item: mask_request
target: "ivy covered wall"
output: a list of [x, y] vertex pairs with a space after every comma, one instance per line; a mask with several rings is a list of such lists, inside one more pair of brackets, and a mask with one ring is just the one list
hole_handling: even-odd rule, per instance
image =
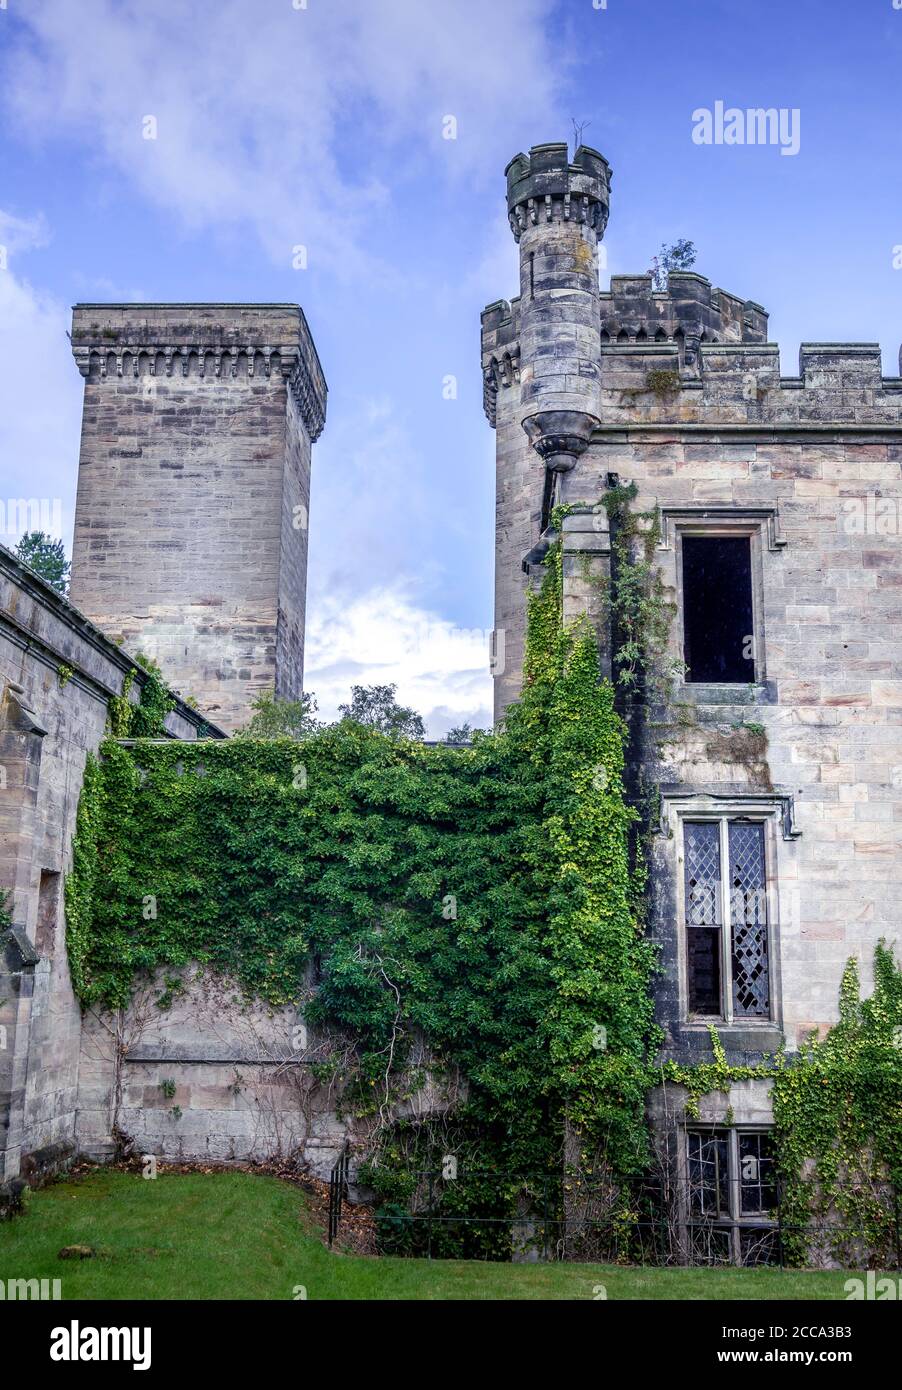
[[126, 1006], [138, 979], [201, 961], [276, 1006], [298, 999], [312, 968], [317, 982], [306, 1021], [345, 1030], [353, 1037], [360, 1105], [398, 1101], [411, 1047], [421, 1036], [439, 1062], [466, 1075], [469, 1090], [454, 1121], [481, 1164], [532, 1172], [561, 1164], [565, 1131], [624, 1174], [639, 1171], [645, 1159], [644, 1080], [654, 1038], [648, 985], [653, 959], [642, 935], [626, 846], [632, 815], [622, 794], [623, 732], [610, 685], [600, 681], [594, 637], [585, 625], [563, 631], [560, 553], [552, 556], [543, 590], [532, 601], [526, 694], [500, 733], [478, 735], [470, 748], [436, 747], [388, 737], [346, 720], [303, 740], [240, 740], [189, 747], [146, 742], [127, 747], [110, 740], [87, 775], [67, 892], [70, 963], [83, 1004], [111, 1008]]
[[[861, 1006], [849, 975], [842, 1023], [827, 1040], [753, 1068], [731, 1068], [715, 1037], [714, 1062], [694, 1069], [660, 1064], [651, 998], [654, 952], [645, 935], [641, 825], [624, 792], [625, 729], [610, 681], [600, 678], [595, 636], [586, 621], [563, 625], [561, 547], [548, 554], [542, 589], [531, 596], [523, 694], [498, 732], [477, 735], [471, 748], [437, 747], [386, 736], [348, 720], [302, 739], [246, 739], [196, 746], [108, 742], [86, 776], [67, 894], [68, 946], [74, 983], [85, 1007], [126, 1008], [138, 982], [158, 981], [157, 1008], [167, 1008], [187, 966], [197, 961], [275, 1008], [300, 1001], [310, 1026], [337, 1030], [350, 1041], [341, 1063], [344, 1104], [379, 1120], [372, 1128], [367, 1176], [385, 1209], [401, 1212], [412, 1197], [411, 1170], [437, 1166], [449, 1147], [464, 1160], [454, 1199], [460, 1211], [510, 1213], [518, 1191], [480, 1183], [479, 1173], [606, 1172], [622, 1229], [635, 1219], [633, 1182], [650, 1164], [646, 1099], [662, 1081], [683, 1089], [690, 1116], [699, 1096], [751, 1077], [772, 1082], [779, 1160], [791, 1213], [843, 1206], [876, 1250], [886, 1235], [891, 1181], [901, 1178], [902, 997], [898, 967], [881, 947], [875, 998]], [[655, 576], [645, 556], [637, 573], [625, 548], [613, 581], [612, 609], [638, 658], [647, 662], [652, 641], [626, 621], [648, 609]], [[467, 1078], [452, 1109], [434, 1126], [401, 1120], [425, 1042], [430, 1068]], [[869, 1193], [848, 1203], [842, 1191], [851, 1175], [868, 1181]], [[635, 691], [636, 661], [620, 660]], [[803, 1261], [806, 1242], [800, 1237], [790, 1254]]]

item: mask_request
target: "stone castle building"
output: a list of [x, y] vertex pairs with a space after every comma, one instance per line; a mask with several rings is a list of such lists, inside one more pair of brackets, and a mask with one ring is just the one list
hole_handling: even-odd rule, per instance
[[[597, 583], [610, 579], [611, 537], [601, 496], [615, 482], [636, 484], [635, 511], [659, 511], [661, 535], [654, 558], [675, 610], [668, 655], [679, 675], [669, 697], [649, 706], [636, 758], [644, 786], [660, 793], [660, 823], [653, 863], [652, 933], [660, 948], [659, 1012], [669, 1057], [688, 1062], [711, 1056], [709, 1026], [715, 1023], [731, 1062], [753, 1062], [837, 1021], [840, 978], [848, 957], [858, 957], [867, 989], [877, 939], [898, 943], [902, 863], [902, 379], [883, 377], [878, 343], [803, 344], [797, 376], [784, 376], [763, 308], [690, 272], [671, 273], [665, 290], [650, 275], [614, 276], [606, 293], [598, 288], [598, 249], [608, 218], [612, 170], [597, 151], [551, 143], [514, 157], [507, 169], [507, 207], [520, 258], [520, 296], [488, 306], [481, 317], [486, 412], [497, 436], [496, 583], [496, 714], [517, 696], [523, 650], [526, 579], [540, 571], [555, 504], [573, 507], [563, 522], [565, 610], [588, 610], [599, 625], [603, 665], [610, 675], [610, 647]], [[687, 1135], [681, 1162], [729, 1164], [733, 1175], [746, 1153], [765, 1154], [770, 1108], [767, 1082], [746, 1082], [707, 1101], [705, 1134]]]
[[[899, 641], [902, 618], [902, 379], [883, 377], [877, 344], [804, 344], [797, 376], [784, 377], [763, 309], [691, 272], [613, 277], [607, 293], [598, 286], [598, 249], [609, 215], [611, 168], [597, 151], [550, 143], [515, 157], [507, 169], [507, 207], [521, 262], [519, 295], [482, 312], [485, 409], [497, 438], [495, 713], [518, 696], [528, 586], [537, 581], [562, 503], [566, 614], [590, 613], [608, 674], [612, 652], [604, 598], [613, 544], [602, 495], [618, 482], [637, 486], [634, 510], [660, 515], [655, 562], [674, 608], [666, 660], [675, 674], [669, 688], [650, 696], [630, 754], [635, 782], [656, 795], [651, 932], [662, 953], [657, 1005], [669, 1056], [689, 1062], [709, 1057], [714, 1023], [733, 1062], [756, 1061], [837, 1020], [840, 977], [848, 956], [858, 956], [866, 983], [877, 939], [897, 940], [894, 906], [902, 893], [902, 660]], [[114, 1116], [147, 1152], [190, 1159], [259, 1156], [287, 1135], [325, 1172], [345, 1133], [335, 1114], [317, 1113], [298, 1130], [295, 1097], [260, 1081], [271, 1109], [265, 1125], [232, 1090], [235, 1065], [262, 1061], [261, 1034], [275, 1056], [294, 1016], [255, 1020], [253, 1040], [198, 989], [142, 1031], [133, 1017], [125, 1065], [98, 1019], [80, 1018], [68, 980], [60, 896], [85, 753], [101, 740], [108, 694], [118, 692], [130, 664], [116, 640], [156, 658], [170, 682], [199, 701], [169, 716], [173, 737], [232, 731], [263, 687], [289, 697], [301, 692], [310, 450], [325, 420], [325, 383], [303, 315], [296, 306], [75, 306], [72, 341], [86, 383], [70, 605], [2, 552], [3, 791], [0, 878], [15, 891], [0, 1017], [8, 1038], [0, 1057], [0, 1176], [15, 1178], [23, 1162], [51, 1163], [49, 1146], [109, 1153]], [[734, 1176], [750, 1153], [767, 1175], [768, 1083], [747, 1081], [706, 1100], [705, 1125], [677, 1136], [682, 1166], [727, 1165]], [[159, 1090], [163, 1078], [175, 1079], [182, 1118], [176, 1131]], [[747, 1192], [741, 1210], [723, 1213], [729, 1241], [740, 1242]]]

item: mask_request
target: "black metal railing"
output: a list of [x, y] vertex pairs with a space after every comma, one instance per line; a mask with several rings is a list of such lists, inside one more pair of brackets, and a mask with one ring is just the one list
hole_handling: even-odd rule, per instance
[[343, 1203], [347, 1194], [347, 1186], [350, 1156], [349, 1146], [346, 1141], [331, 1172], [330, 1179], [328, 1221], [328, 1243], [331, 1248], [338, 1233], [342, 1213]]
[[[778, 1186], [773, 1207], [766, 1212], [748, 1213], [700, 1210], [699, 1189], [686, 1179], [634, 1183], [625, 1200], [606, 1175], [550, 1173], [519, 1175], [492, 1170], [461, 1170], [453, 1180], [441, 1169], [405, 1173], [412, 1194], [407, 1204], [385, 1203], [375, 1211], [379, 1253], [440, 1258], [553, 1261], [620, 1262], [650, 1265], [832, 1265], [902, 1269], [902, 1194], [888, 1186], [880, 1201], [881, 1222], [867, 1232], [832, 1215], [799, 1223], [787, 1219]], [[329, 1245], [338, 1233], [347, 1188], [349, 1153], [345, 1148], [334, 1166], [330, 1184]]]

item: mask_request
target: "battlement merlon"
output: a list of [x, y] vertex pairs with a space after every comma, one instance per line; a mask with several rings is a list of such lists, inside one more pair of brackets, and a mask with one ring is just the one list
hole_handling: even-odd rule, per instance
[[591, 148], [581, 144], [570, 163], [567, 143], [551, 143], [532, 146], [529, 155], [518, 153], [506, 167], [508, 213], [512, 232], [517, 242], [527, 226], [556, 220], [571, 221], [590, 225], [602, 238], [608, 219], [612, 170], [604, 156]]
[[763, 343], [767, 341], [768, 315], [759, 303], [739, 297], [715, 286], [705, 277], [693, 271], [674, 271], [669, 274], [667, 289], [655, 289], [652, 274], [612, 276], [609, 290], [599, 294], [602, 341], [615, 341], [624, 334], [626, 340], [672, 340], [679, 330], [685, 336], [697, 335], [701, 341]]
[[492, 428], [496, 428], [498, 391], [500, 386], [510, 386], [520, 381], [519, 301], [515, 299], [512, 304], [505, 300], [497, 301], [484, 308], [481, 317], [481, 363], [483, 378], [483, 406], [486, 417]]
[[89, 381], [160, 374], [219, 378], [240, 376], [269, 378], [276, 371], [289, 385], [311, 442], [315, 442], [324, 428], [328, 390], [323, 371], [303, 310], [294, 304], [79, 304], [73, 305], [72, 350], [80, 372]]

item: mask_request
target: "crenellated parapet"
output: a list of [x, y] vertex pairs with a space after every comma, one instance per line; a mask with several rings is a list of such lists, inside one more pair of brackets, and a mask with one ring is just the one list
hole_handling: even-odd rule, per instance
[[564, 142], [533, 146], [529, 155], [518, 153], [506, 168], [508, 213], [512, 232], [517, 242], [528, 227], [560, 222], [589, 226], [601, 240], [607, 223], [610, 197], [611, 167], [598, 151], [583, 145], [577, 149], [572, 162], [568, 161], [568, 147]]
[[675, 341], [641, 341], [603, 349], [606, 364], [602, 379], [602, 418], [606, 425], [648, 423], [691, 425], [833, 426], [895, 424], [902, 420], [902, 377], [884, 377], [879, 344], [802, 344], [797, 377], [782, 375], [778, 344], [704, 340], [699, 347], [696, 371], [681, 370]]
[[312, 443], [322, 432], [326, 418], [327, 385], [302, 309], [293, 305], [77, 305], [73, 309], [72, 349], [79, 371], [88, 382], [145, 378], [191, 378], [207, 382], [284, 380], [291, 392]]
[[602, 348], [628, 349], [632, 345], [654, 343], [676, 345], [684, 365], [694, 366], [701, 345], [715, 343], [764, 343], [767, 339], [768, 314], [760, 305], [716, 287], [706, 278], [695, 272], [670, 272], [666, 289], [656, 289], [652, 275], [612, 276], [609, 290], [600, 294], [600, 320]]
[[483, 378], [483, 408], [490, 425], [495, 429], [497, 421], [497, 401], [499, 389], [518, 385], [520, 380], [519, 302], [501, 300], [486, 307], [481, 316], [481, 362]]
[[[570, 161], [564, 142], [533, 146], [528, 155], [518, 154], [507, 167], [507, 202], [511, 227], [519, 249], [520, 276], [519, 319], [519, 400], [521, 422], [534, 451], [551, 471], [571, 471], [578, 453], [569, 445], [580, 444], [596, 417], [601, 360], [599, 315], [598, 245], [606, 226], [609, 209], [611, 170], [607, 160], [597, 151], [581, 144]], [[491, 358], [483, 365], [489, 417], [496, 407], [499, 367], [503, 378], [503, 356], [496, 365]]]

